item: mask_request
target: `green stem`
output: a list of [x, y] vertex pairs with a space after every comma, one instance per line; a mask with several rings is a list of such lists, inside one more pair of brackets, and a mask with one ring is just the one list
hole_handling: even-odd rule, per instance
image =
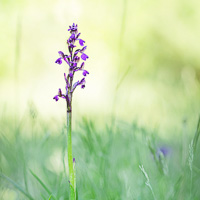
[[72, 149], [72, 145], [71, 130], [71, 126], [72, 128], [71, 123], [72, 115], [71, 110], [68, 110], [67, 113], [67, 142], [68, 158], [69, 173], [70, 189], [70, 200], [75, 200], [75, 192], [74, 188], [75, 190], [74, 175], [73, 162]]

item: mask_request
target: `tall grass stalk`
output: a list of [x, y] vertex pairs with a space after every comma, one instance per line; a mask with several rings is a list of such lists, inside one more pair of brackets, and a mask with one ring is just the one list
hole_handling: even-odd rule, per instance
[[152, 187], [150, 183], [150, 181], [148, 175], [145, 170], [143, 166], [144, 165], [139, 165], [139, 167], [146, 179], [145, 185], [146, 184], [148, 188], [149, 186], [149, 188], [151, 191], [152, 195], [154, 199], [155, 200], [156, 200], [156, 198]]

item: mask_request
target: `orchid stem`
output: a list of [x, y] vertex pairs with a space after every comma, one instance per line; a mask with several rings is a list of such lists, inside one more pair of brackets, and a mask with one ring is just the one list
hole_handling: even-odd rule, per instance
[[72, 114], [71, 110], [69, 111], [68, 109], [67, 114], [67, 144], [68, 158], [69, 174], [70, 190], [70, 200], [75, 200], [75, 188], [74, 175], [73, 162], [72, 149], [72, 145], [71, 128], [72, 127], [71, 124]]

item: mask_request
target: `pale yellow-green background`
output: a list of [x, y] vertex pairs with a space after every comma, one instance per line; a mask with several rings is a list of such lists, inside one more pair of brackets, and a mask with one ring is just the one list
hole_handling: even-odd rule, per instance
[[[118, 120], [123, 120], [129, 122], [136, 120], [143, 125], [160, 128], [164, 134], [174, 134], [176, 129], [180, 128], [183, 119], [187, 119], [189, 125], [195, 129], [196, 122], [200, 109], [200, 11], [200, 0], [125, 0], [56, 0], [52, 1], [26, 0], [22, 1], [0, 0], [0, 9], [0, 102], [1, 106], [0, 111], [1, 116], [13, 116], [17, 111], [20, 119], [26, 113], [29, 105], [33, 103], [42, 117], [47, 119], [54, 118], [58, 121], [63, 121], [65, 116], [65, 102], [61, 100], [56, 102], [52, 99], [60, 87], [64, 90], [63, 72], [67, 70], [67, 66], [55, 64], [59, 50], [67, 52], [66, 40], [69, 36], [67, 29], [74, 22], [78, 24], [81, 38], [85, 40], [88, 47], [86, 52], [89, 56], [85, 66], [90, 73], [86, 81], [86, 87], [83, 91], [79, 88], [75, 93], [73, 105], [74, 123], [78, 123], [83, 116], [93, 119], [103, 126], [110, 123], [112, 115]], [[17, 66], [18, 82], [15, 78], [15, 70]], [[17, 38], [19, 42], [19, 48], [17, 49]], [[121, 82], [117, 90], [116, 86]]]

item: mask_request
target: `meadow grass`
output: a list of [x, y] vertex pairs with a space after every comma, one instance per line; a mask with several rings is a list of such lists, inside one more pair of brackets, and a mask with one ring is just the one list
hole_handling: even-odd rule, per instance
[[[199, 189], [200, 179], [200, 162], [198, 150], [198, 142], [199, 126], [196, 133], [190, 134], [191, 138], [186, 141], [187, 147], [187, 157], [183, 163], [183, 152], [185, 148], [181, 139], [174, 136], [167, 140], [163, 140], [159, 135], [158, 130], [150, 130], [144, 127], [140, 127], [136, 122], [129, 124], [121, 121], [117, 121], [114, 129], [108, 125], [99, 129], [94, 120], [87, 120], [85, 117], [73, 133], [73, 154], [76, 159], [77, 169], [77, 182], [78, 196], [80, 200], [92, 199], [103, 200], [147, 200], [155, 199], [159, 200], [163, 199], [181, 199], [195, 200], [200, 199], [200, 193]], [[61, 126], [53, 122], [46, 122], [36, 115], [31, 114], [14, 125], [12, 119], [1, 118], [0, 151], [0, 200], [24, 199], [45, 200], [51, 199], [64, 200], [69, 199], [69, 187], [67, 187], [68, 173], [67, 175], [66, 130], [65, 125]], [[166, 156], [157, 150], [163, 145], [171, 150]]]

